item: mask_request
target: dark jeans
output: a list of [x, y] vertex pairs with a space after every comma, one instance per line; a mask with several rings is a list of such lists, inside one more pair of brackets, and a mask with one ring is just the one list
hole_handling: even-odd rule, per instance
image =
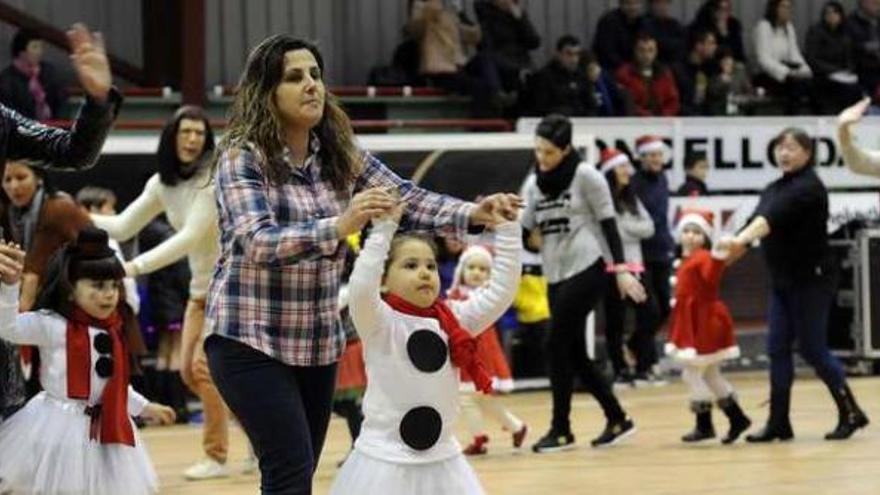
[[792, 344], [797, 340], [800, 354], [815, 370], [818, 375], [830, 389], [839, 390], [845, 383], [845, 375], [839, 361], [830, 354], [827, 344], [827, 325], [833, 292], [830, 285], [822, 281], [801, 283], [787, 288], [771, 288], [768, 323], [769, 327], [768, 342], [768, 351], [771, 361], [770, 379], [772, 392], [789, 393], [794, 379]]
[[623, 352], [625, 328], [627, 310], [635, 313], [635, 329], [626, 344], [636, 357], [636, 373], [648, 373], [657, 359], [655, 341], [655, 336], [657, 328], [656, 303], [652, 299], [652, 291], [647, 290], [648, 298], [644, 303], [636, 304], [630, 299], [621, 299], [615, 277], [609, 276], [604, 297], [606, 349], [615, 375], [619, 376], [628, 368], [625, 361]]
[[212, 377], [223, 398], [244, 429], [259, 460], [262, 494], [311, 494], [312, 476], [317, 466], [328, 426], [335, 383], [336, 364], [310, 367], [289, 366], [246, 345], [220, 336], [212, 335], [205, 341], [205, 350]]
[[602, 297], [606, 283], [605, 266], [601, 259], [587, 269], [561, 282], [549, 285], [548, 290], [551, 315], [551, 331], [549, 341], [550, 380], [553, 397], [553, 411], [552, 428], [559, 433], [570, 433], [570, 413], [574, 374], [578, 373], [584, 385], [599, 403], [608, 420], [622, 419], [625, 415], [606, 378], [587, 354], [585, 332], [587, 317]]

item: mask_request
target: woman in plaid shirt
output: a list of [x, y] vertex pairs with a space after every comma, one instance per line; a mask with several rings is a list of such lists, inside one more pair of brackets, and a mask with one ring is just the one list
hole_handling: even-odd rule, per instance
[[337, 299], [346, 246], [343, 240], [404, 198], [408, 205], [400, 228], [437, 232], [461, 238], [469, 226], [491, 223], [495, 209], [510, 210], [519, 206], [518, 196], [503, 194], [492, 195], [475, 205], [423, 190], [393, 174], [383, 163], [356, 146], [349, 119], [325, 88], [323, 59], [314, 45], [282, 34], [264, 40], [249, 56], [232, 110], [229, 126], [220, 147], [216, 173], [216, 187], [221, 235], [221, 252], [209, 290], [207, 309], [211, 335], [204, 344], [211, 372], [224, 399], [241, 422], [260, 461], [262, 493], [311, 493], [311, 481], [322, 447], [330, 415], [337, 360], [344, 348], [345, 336], [337, 317]]

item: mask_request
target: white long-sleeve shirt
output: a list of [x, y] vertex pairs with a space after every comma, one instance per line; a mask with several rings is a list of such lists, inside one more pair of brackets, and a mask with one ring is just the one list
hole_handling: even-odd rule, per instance
[[[760, 70], [766, 73], [774, 79], [780, 82], [784, 81], [789, 74], [798, 74], [807, 78], [812, 77], [812, 72], [805, 60], [798, 46], [796, 33], [793, 24], [789, 22], [782, 28], [774, 28], [767, 19], [763, 19], [758, 22], [753, 32], [756, 54]], [[796, 71], [789, 67], [782, 62], [788, 62], [800, 64]]]
[[[67, 388], [67, 348], [66, 344], [67, 320], [62, 316], [54, 312], [46, 310], [18, 313], [18, 285], [9, 285], [0, 282], [0, 338], [8, 342], [19, 345], [33, 345], [39, 348], [41, 361], [40, 382], [47, 395], [57, 400], [78, 402], [87, 405], [99, 404], [107, 380], [98, 375], [93, 364], [90, 378], [91, 382], [89, 398], [84, 401], [69, 398]], [[139, 416], [150, 401], [129, 386], [127, 408], [130, 415]], [[91, 363], [96, 363], [100, 356], [94, 347], [94, 338], [101, 330], [89, 326]]]
[[[389, 220], [376, 223], [357, 260], [349, 281], [349, 306], [352, 319], [363, 343], [368, 384], [363, 402], [365, 421], [354, 447], [370, 456], [395, 463], [416, 464], [441, 461], [461, 454], [461, 447], [452, 435], [458, 412], [459, 369], [453, 367], [448, 357], [448, 338], [436, 319], [398, 313], [382, 300], [380, 290], [385, 261], [397, 225]], [[446, 301], [461, 325], [475, 335], [494, 323], [512, 303], [520, 277], [521, 226], [516, 221], [497, 226], [495, 242], [496, 253], [488, 286], [473, 291], [466, 301]], [[428, 416], [440, 419], [439, 437], [429, 447], [418, 449], [412, 447], [402, 432], [410, 419], [416, 417], [410, 426], [425, 427], [424, 422], [414, 412], [420, 408], [420, 413], [430, 409]], [[433, 367], [425, 367], [424, 360], [435, 363]]]
[[121, 242], [129, 239], [138, 233], [155, 217], [164, 211], [172, 228], [177, 232], [152, 249], [139, 255], [132, 260], [139, 274], [146, 274], [159, 270], [187, 256], [192, 277], [190, 285], [190, 299], [204, 299], [214, 266], [219, 256], [219, 230], [213, 183], [209, 183], [206, 169], [187, 180], [172, 186], [164, 185], [157, 174], [150, 178], [140, 196], [118, 215], [110, 216], [92, 214], [92, 220], [96, 226], [107, 231], [110, 237]]
[[616, 212], [616, 222], [623, 247], [625, 261], [631, 263], [636, 263], [640, 264], [644, 261], [641, 248], [641, 242], [652, 237], [655, 231], [653, 220], [649, 213], [641, 201], [636, 198], [637, 210], [637, 214], [632, 213], [626, 209], [622, 212]]

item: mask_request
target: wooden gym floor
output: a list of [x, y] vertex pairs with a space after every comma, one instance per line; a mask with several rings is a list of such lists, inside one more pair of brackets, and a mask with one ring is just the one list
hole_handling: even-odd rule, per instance
[[[812, 376], [800, 377], [795, 385], [792, 410], [795, 440], [784, 444], [752, 445], [739, 442], [732, 446], [721, 446], [716, 440], [685, 446], [678, 438], [692, 427], [692, 416], [686, 408], [687, 392], [680, 380], [659, 388], [625, 390], [618, 395], [637, 423], [638, 433], [617, 447], [601, 450], [591, 449], [587, 443], [604, 426], [599, 408], [587, 394], [575, 395], [572, 419], [579, 448], [569, 452], [535, 455], [526, 449], [516, 454], [510, 446], [510, 436], [490, 423], [490, 454], [471, 460], [488, 494], [518, 495], [604, 494], [705, 494], [722, 495], [789, 494], [879, 494], [880, 486], [880, 377], [852, 379], [851, 385], [859, 401], [874, 423], [846, 442], [827, 442], [822, 437], [836, 422], [836, 410], [826, 388]], [[180, 473], [200, 456], [200, 431], [198, 426], [177, 426], [165, 428], [146, 428], [143, 433], [162, 482], [162, 494], [197, 495], [258, 494], [258, 474], [244, 475], [239, 472], [246, 452], [242, 430], [233, 427], [230, 463], [234, 475], [222, 480], [186, 482]], [[550, 401], [549, 390], [510, 395], [502, 400], [530, 425], [529, 446], [549, 425]], [[336, 471], [336, 465], [350, 447], [345, 421], [334, 417], [315, 481], [315, 494], [327, 493]], [[765, 373], [731, 374], [745, 410], [753, 419], [753, 430], [761, 426], [766, 418], [767, 377]], [[726, 431], [726, 419], [716, 408], [714, 418], [717, 432]], [[460, 420], [460, 440], [467, 438]]]

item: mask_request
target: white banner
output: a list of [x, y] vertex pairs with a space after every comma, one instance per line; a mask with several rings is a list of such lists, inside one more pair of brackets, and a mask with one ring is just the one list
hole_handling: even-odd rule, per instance
[[[710, 191], [758, 191], [781, 175], [773, 162], [769, 143], [783, 129], [790, 126], [801, 128], [815, 138], [817, 171], [828, 189], [880, 186], [880, 180], [854, 174], [848, 170], [843, 162], [836, 139], [836, 117], [728, 117], [714, 118], [693, 117], [689, 118], [572, 118], [575, 133], [593, 134], [599, 147], [611, 146], [628, 151], [634, 151], [636, 138], [647, 133], [663, 137], [671, 148], [672, 154], [667, 173], [671, 188], [675, 191], [684, 180], [683, 164], [687, 152], [705, 151], [711, 168], [706, 182]], [[854, 130], [860, 144], [871, 149], [880, 149], [880, 117], [867, 117]], [[519, 119], [517, 126], [517, 132], [532, 134], [540, 118]], [[588, 156], [596, 157], [594, 149]]]

